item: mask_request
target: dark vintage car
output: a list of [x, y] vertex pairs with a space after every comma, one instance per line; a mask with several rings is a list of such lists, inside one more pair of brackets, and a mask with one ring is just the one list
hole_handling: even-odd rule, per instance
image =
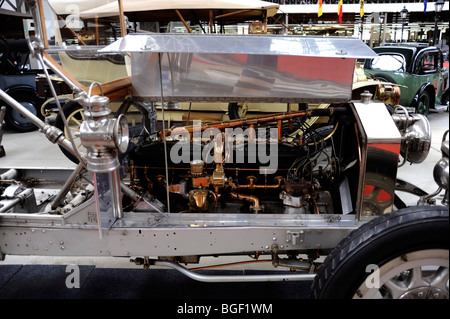
[[417, 113], [427, 115], [430, 108], [447, 103], [449, 98], [448, 85], [448, 69], [443, 67], [443, 53], [438, 47], [425, 47], [419, 44], [404, 44], [400, 46], [395, 45], [391, 46], [385, 46], [374, 48], [374, 50], [379, 56], [373, 59], [369, 59], [365, 61], [364, 69], [367, 75], [389, 82], [395, 83], [401, 85], [401, 94], [400, 105], [408, 107], [414, 108]]
[[[37, 70], [30, 69], [29, 58], [29, 50], [25, 39], [15, 40], [7, 39], [0, 34], [0, 88], [15, 98], [29, 111], [42, 118], [40, 114], [40, 110], [43, 100], [37, 96], [36, 81]], [[6, 106], [5, 122], [9, 128], [17, 132], [26, 132], [34, 130], [38, 128], [26, 118], [12, 108], [4, 101], [0, 99], [0, 106]]]
[[[40, 117], [40, 110], [43, 100], [37, 97], [36, 82], [35, 80], [38, 69], [37, 63], [32, 63], [28, 46], [26, 39], [25, 29], [26, 21], [32, 17], [29, 13], [19, 12], [0, 8], [0, 88], [16, 99], [31, 113]], [[26, 132], [38, 129], [30, 121], [8, 105], [6, 102], [0, 99], [0, 107], [5, 107], [5, 115], [4, 120], [9, 129], [19, 132]]]

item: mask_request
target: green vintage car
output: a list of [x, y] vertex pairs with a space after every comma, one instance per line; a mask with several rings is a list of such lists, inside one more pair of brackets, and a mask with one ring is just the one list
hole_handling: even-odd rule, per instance
[[448, 103], [449, 96], [448, 87], [448, 69], [443, 67], [443, 53], [438, 47], [428, 46], [426, 47], [419, 44], [404, 44], [400, 45], [391, 45], [378, 47], [373, 49], [380, 56], [365, 61], [364, 68], [367, 75], [384, 81], [398, 84], [401, 88], [401, 94], [400, 105], [408, 107], [414, 108], [417, 113], [427, 115], [430, 109]]

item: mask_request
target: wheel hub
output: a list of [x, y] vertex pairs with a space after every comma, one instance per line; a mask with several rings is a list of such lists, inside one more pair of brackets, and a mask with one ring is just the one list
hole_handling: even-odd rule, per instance
[[400, 299], [448, 299], [449, 297], [448, 293], [437, 288], [433, 287], [420, 287], [412, 289], [400, 296]]
[[[428, 250], [420, 250], [399, 256], [386, 263], [370, 275], [357, 291], [354, 298], [377, 299], [381, 298], [386, 299], [449, 299], [449, 271], [448, 250], [442, 249]], [[377, 285], [371, 283], [376, 281]]]

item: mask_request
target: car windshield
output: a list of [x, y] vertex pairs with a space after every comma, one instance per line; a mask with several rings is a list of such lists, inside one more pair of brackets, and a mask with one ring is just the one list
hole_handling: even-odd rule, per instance
[[115, 7], [110, 10], [106, 10], [107, 5], [117, 5], [117, 1], [113, 2], [106, 0], [81, 0], [77, 1], [67, 0], [48, 0], [48, 2], [44, 1], [46, 32], [49, 45], [63, 46], [78, 45], [84, 46], [91, 45], [106, 45], [111, 43], [121, 36], [119, 13]]
[[403, 72], [404, 70], [405, 60], [404, 56], [396, 54], [382, 54], [384, 55], [380, 55], [372, 60], [370, 65], [371, 69], [375, 70], [386, 71], [394, 71]]
[[128, 77], [130, 74], [129, 63], [125, 54], [111, 54], [98, 52], [100, 49], [112, 43], [122, 37], [121, 23], [119, 17], [118, 2], [109, 0], [42, 0], [45, 22], [43, 26], [45, 30], [43, 34], [48, 44], [48, 52], [55, 62], [60, 64], [66, 73], [83, 85], [87, 86], [94, 82], [99, 83], [104, 83]]

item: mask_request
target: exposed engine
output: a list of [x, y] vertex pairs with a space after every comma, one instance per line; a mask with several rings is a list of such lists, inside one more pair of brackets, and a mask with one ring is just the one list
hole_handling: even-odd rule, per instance
[[[130, 185], [136, 190], [147, 192], [167, 207], [167, 198], [169, 198], [170, 212], [176, 213], [189, 212], [214, 213], [274, 213], [297, 214], [330, 214], [342, 212], [339, 193], [344, 176], [356, 178], [358, 172], [353, 170], [357, 167], [358, 155], [358, 144], [353, 121], [349, 118], [351, 109], [344, 107], [319, 110], [300, 111], [283, 119], [259, 118], [232, 121], [225, 128], [220, 125], [183, 127], [172, 129], [166, 145], [158, 138], [141, 143], [130, 153]], [[319, 124], [312, 124], [318, 117], [311, 121], [311, 113], [321, 115]], [[164, 168], [166, 159], [168, 166], [167, 173]], [[167, 158], [164, 151], [165, 146]]]
[[[73, 127], [64, 119], [64, 130], [43, 121], [7, 93], [0, 89], [0, 98], [39, 128], [49, 141], [62, 147], [79, 161], [74, 170], [41, 168], [0, 170], [0, 261], [7, 255], [125, 257], [137, 265], [170, 267], [203, 282], [253, 282], [314, 280], [312, 295], [316, 297], [383, 298], [448, 297], [448, 244], [448, 207], [433, 206], [436, 196], [445, 188], [444, 205], [448, 205], [448, 143], [445, 135], [441, 146], [442, 158], [435, 166], [434, 177], [439, 189], [431, 195], [397, 178], [398, 164], [423, 162], [430, 148], [431, 134], [428, 121], [422, 114], [411, 114], [403, 107], [388, 108], [397, 105], [399, 89], [391, 83], [387, 86], [375, 82], [355, 84], [354, 80], [355, 60], [376, 58], [376, 54], [360, 40], [353, 38], [284, 36], [149, 34], [128, 34], [105, 48], [95, 49], [96, 53], [121, 54], [130, 66], [120, 78], [98, 82], [90, 77], [81, 81], [65, 70], [59, 50], [56, 60], [48, 54], [48, 33], [57, 42], [60, 38], [56, 32], [43, 32], [48, 24], [41, 20], [50, 10], [43, 11], [42, 1], [27, 0], [36, 26], [35, 35], [28, 38], [31, 54], [38, 59], [62, 119], [64, 115], [48, 69], [59, 76], [73, 90], [73, 101], [84, 108], [77, 135], [64, 136]], [[197, 122], [187, 114], [186, 126], [170, 127], [171, 120], [164, 117], [165, 104], [184, 102], [192, 102], [265, 103], [264, 115], [211, 123]], [[249, 256], [251, 262], [271, 262], [274, 267], [288, 267], [290, 271], [264, 275], [214, 275], [193, 273], [206, 267], [187, 268], [180, 264], [198, 263], [202, 257]], [[395, 191], [403, 189], [421, 197], [417, 207], [406, 207]], [[106, 62], [95, 57], [85, 66], [77, 59], [77, 68], [108, 74], [104, 63], [94, 68], [90, 62]], [[279, 114], [272, 104], [299, 103], [299, 110]], [[132, 107], [137, 109], [143, 122], [128, 121], [133, 112]], [[62, 51], [91, 51], [68, 45]], [[373, 90], [384, 88], [385, 100]], [[366, 265], [380, 265], [370, 274]], [[382, 279], [381, 285], [367, 285], [375, 279]], [[221, 267], [242, 264], [238, 262], [207, 267]], [[121, 106], [113, 113], [113, 103], [119, 101]], [[84, 149], [79, 149], [74, 136], [79, 138]], [[111, 74], [118, 70], [113, 62]], [[160, 103], [161, 111], [156, 111], [156, 103]], [[123, 13], [119, 23], [124, 26]], [[328, 254], [323, 263], [318, 260]]]

